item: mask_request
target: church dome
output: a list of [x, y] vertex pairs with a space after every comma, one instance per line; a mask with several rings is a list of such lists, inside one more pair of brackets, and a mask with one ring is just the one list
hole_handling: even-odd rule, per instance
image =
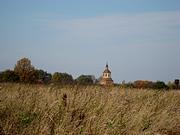
[[111, 73], [111, 72], [108, 67], [108, 64], [106, 64], [106, 68], [103, 73]]
[[110, 73], [112, 72], [108, 69], [105, 69], [103, 73]]

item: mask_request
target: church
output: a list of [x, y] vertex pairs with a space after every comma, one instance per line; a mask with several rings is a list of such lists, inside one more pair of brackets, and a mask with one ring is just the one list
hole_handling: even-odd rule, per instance
[[101, 85], [105, 85], [110, 86], [108, 85], [113, 85], [113, 81], [111, 77], [111, 70], [110, 72], [109, 68], [107, 63], [101, 79], [100, 82]]

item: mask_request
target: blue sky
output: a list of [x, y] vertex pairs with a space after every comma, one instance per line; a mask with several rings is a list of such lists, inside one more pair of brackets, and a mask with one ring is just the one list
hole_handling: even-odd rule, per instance
[[178, 0], [91, 0], [15, 0], [0, 0], [0, 70], [13, 69], [17, 60], [23, 57], [27, 57], [31, 59], [32, 63], [36, 68], [40, 68], [52, 73], [56, 71], [61, 72], [66, 72], [72, 74], [75, 78], [82, 74], [90, 74], [94, 75], [98, 78], [101, 74], [107, 60], [112, 71], [112, 77], [115, 82], [121, 82], [122, 80], [131, 81], [142, 79], [155, 81], [158, 80], [168, 81], [176, 78], [180, 78], [180, 64], [179, 60], [180, 56], [180, 1]]

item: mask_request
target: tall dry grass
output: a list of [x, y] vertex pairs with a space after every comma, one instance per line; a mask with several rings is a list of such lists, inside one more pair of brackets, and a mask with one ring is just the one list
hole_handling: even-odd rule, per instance
[[176, 91], [139, 90], [137, 89], [121, 89], [117, 87], [110, 88], [106, 88], [95, 86], [80, 87], [76, 86], [73, 87], [69, 86], [65, 87], [55, 86], [24, 85], [20, 84], [0, 84], [0, 134], [3, 135], [180, 135], [180, 93]]

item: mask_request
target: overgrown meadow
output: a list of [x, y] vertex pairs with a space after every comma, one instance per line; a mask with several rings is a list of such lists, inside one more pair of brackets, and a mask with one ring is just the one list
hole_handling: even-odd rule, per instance
[[180, 91], [170, 90], [130, 89], [124, 89], [117, 87], [84, 86], [63, 86], [63, 87], [56, 85], [32, 85], [24, 84], [2, 83], [0, 86], [0, 134], [3, 135], [180, 135]]

